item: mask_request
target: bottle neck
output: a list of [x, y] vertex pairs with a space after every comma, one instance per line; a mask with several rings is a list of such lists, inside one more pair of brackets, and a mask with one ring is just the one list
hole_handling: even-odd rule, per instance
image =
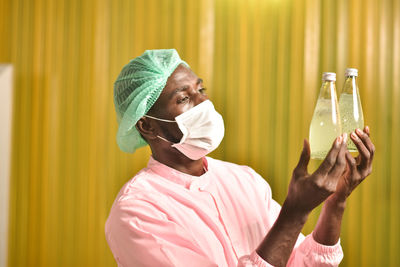
[[357, 76], [345, 76], [345, 81], [350, 80], [356, 80], [357, 78]]
[[323, 86], [324, 84], [328, 84], [331, 85], [331, 84], [335, 85], [336, 81], [324, 80], [322, 82]]
[[319, 98], [326, 99], [331, 99], [336, 97], [336, 85], [335, 81], [331, 81], [323, 80], [320, 92]]
[[341, 93], [352, 94], [356, 93], [357, 89], [357, 76], [346, 76], [345, 79], [344, 85], [342, 90]]

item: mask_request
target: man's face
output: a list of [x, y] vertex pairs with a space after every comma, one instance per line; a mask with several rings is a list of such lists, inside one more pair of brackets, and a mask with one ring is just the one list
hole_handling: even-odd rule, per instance
[[[180, 64], [168, 79], [166, 85], [158, 99], [148, 113], [149, 115], [163, 119], [174, 120], [176, 116], [177, 116], [208, 99], [208, 97], [205, 93], [205, 89], [203, 85], [203, 81], [187, 67]], [[178, 143], [182, 137], [182, 133], [179, 129], [176, 123], [172, 123], [157, 121], [156, 123], [161, 131], [161, 135], [171, 141], [171, 142]]]

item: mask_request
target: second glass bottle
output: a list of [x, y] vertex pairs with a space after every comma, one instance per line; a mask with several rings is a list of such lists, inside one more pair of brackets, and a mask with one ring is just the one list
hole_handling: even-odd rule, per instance
[[[345, 72], [345, 80], [344, 85], [339, 95], [339, 109], [341, 120], [342, 127], [342, 131], [347, 133], [349, 135], [356, 129], [358, 128], [362, 130], [364, 126], [364, 120], [362, 108], [359, 94], [359, 90], [357, 84], [358, 70], [353, 68], [347, 68]], [[349, 137], [347, 144], [348, 150], [351, 152], [356, 152], [357, 150], [356, 146]]]

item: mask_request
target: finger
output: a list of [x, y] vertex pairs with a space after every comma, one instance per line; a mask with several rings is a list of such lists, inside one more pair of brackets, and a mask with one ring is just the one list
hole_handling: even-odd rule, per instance
[[331, 148], [326, 157], [320, 166], [316, 171], [317, 176], [324, 176], [328, 174], [331, 169], [334, 165], [342, 144], [343, 139], [342, 136], [338, 136], [333, 143]]
[[367, 133], [368, 136], [370, 136], [370, 131], [369, 126], [365, 126], [364, 128], [364, 132]]
[[355, 174], [356, 174], [358, 170], [357, 169], [357, 164], [356, 159], [352, 156], [351, 155], [349, 151], [346, 151], [346, 155], [345, 153], [347, 163], [348, 163], [349, 168], [352, 174], [353, 177], [354, 175]]
[[347, 135], [345, 132], [343, 135], [343, 140], [334, 165], [329, 172], [328, 176], [332, 178], [337, 179], [341, 176], [345, 169], [346, 165], [346, 157], [345, 157], [347, 149]]
[[363, 162], [363, 161], [368, 160], [370, 156], [369, 152], [367, 148], [356, 132], [352, 132], [350, 135], [350, 137], [353, 142], [356, 146], [358, 151], [360, 154], [361, 160], [360, 164], [364, 163]]
[[355, 157], [356, 163], [358, 166], [361, 162], [361, 155], [359, 155], [361, 154], [357, 155], [356, 159]]
[[298, 163], [295, 169], [295, 171], [305, 173], [307, 173], [307, 168], [310, 158], [310, 147], [308, 141], [305, 139], [304, 138], [303, 145], [303, 149]]
[[375, 147], [372, 142], [370, 138], [369, 139], [369, 135], [365, 130], [364, 132], [359, 129], [356, 129], [356, 132], [359, 137], [367, 148], [370, 154], [370, 161], [372, 161], [375, 151]]
[[354, 132], [352, 132], [351, 135], [350, 134], [352, 140], [356, 146], [359, 152], [359, 154], [361, 158], [360, 162], [360, 166], [361, 168], [365, 168], [367, 166], [370, 159], [370, 153], [369, 151], [357, 134]]

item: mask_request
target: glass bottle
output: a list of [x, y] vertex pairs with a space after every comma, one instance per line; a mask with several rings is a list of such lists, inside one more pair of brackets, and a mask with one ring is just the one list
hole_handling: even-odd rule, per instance
[[[353, 68], [347, 68], [345, 72], [345, 81], [342, 89], [339, 96], [339, 110], [341, 118], [342, 131], [349, 134], [357, 128], [362, 130], [364, 126], [364, 120], [362, 108], [359, 94], [359, 90], [357, 84], [358, 70]], [[349, 137], [347, 144], [349, 152], [356, 152], [357, 150], [356, 146]]]
[[309, 137], [311, 152], [311, 158], [318, 159], [324, 159], [326, 155], [332, 146], [333, 142], [337, 136], [341, 135], [341, 124], [338, 106], [335, 83], [336, 81], [336, 74], [331, 72], [324, 72], [322, 76], [322, 84], [315, 108], [310, 127]]

